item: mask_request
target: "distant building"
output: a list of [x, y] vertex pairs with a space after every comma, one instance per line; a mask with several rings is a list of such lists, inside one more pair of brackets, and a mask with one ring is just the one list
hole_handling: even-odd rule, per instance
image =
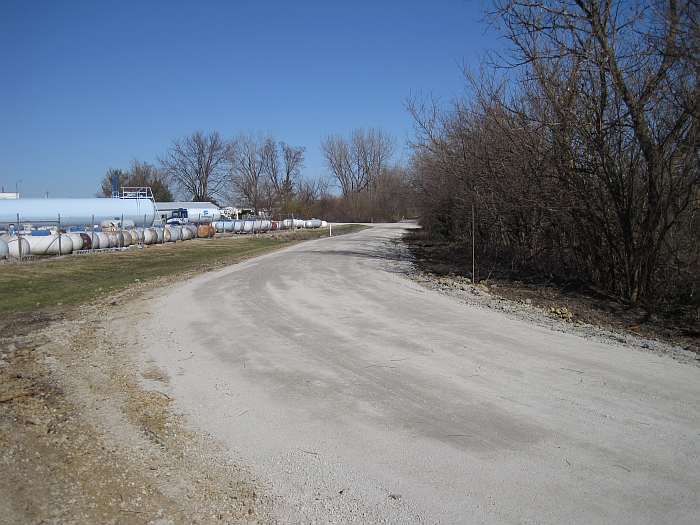
[[0, 199], [19, 199], [20, 195], [18, 192], [0, 192]]

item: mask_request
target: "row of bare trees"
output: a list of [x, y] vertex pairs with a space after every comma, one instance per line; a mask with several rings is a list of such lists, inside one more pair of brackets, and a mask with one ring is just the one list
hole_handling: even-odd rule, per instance
[[430, 235], [458, 241], [467, 249], [474, 243], [484, 272], [494, 268], [518, 272], [533, 271], [587, 283], [631, 303], [651, 307], [667, 301], [698, 303], [700, 267], [700, 122], [700, 40], [698, 3], [692, 0], [654, 0], [639, 3], [620, 0], [496, 0], [494, 16], [512, 44], [511, 53], [499, 59], [499, 66], [468, 78], [473, 96], [444, 109], [432, 103], [414, 101], [409, 105], [418, 131], [414, 146], [413, 168], [423, 226]]
[[262, 211], [276, 215], [287, 215], [309, 207], [309, 200], [316, 201], [325, 190], [319, 182], [302, 179], [305, 151], [303, 147], [296, 147], [269, 137], [260, 138], [249, 135], [242, 135], [232, 140], [225, 140], [218, 132], [204, 133], [199, 131], [175, 141], [160, 160], [158, 167], [135, 160], [128, 171], [109, 169], [101, 183], [101, 193], [108, 197], [112, 192], [112, 180], [116, 175], [118, 186], [151, 186], [156, 200], [173, 200], [173, 190], [183, 199], [194, 201], [212, 201], [219, 204], [233, 203], [251, 207], [256, 213]]
[[[355, 220], [364, 221], [401, 219], [411, 213], [411, 192], [407, 170], [393, 163], [394, 141], [384, 130], [355, 130], [348, 139], [334, 134], [320, 144], [333, 179], [304, 177], [305, 148], [291, 145], [273, 138], [248, 134], [227, 141], [217, 132], [208, 133], [198, 132], [174, 141], [159, 163], [159, 167], [135, 161], [130, 171], [109, 170], [102, 182], [102, 194], [111, 195], [111, 177], [117, 173], [119, 186], [152, 186], [156, 200], [172, 200], [171, 187], [182, 199], [196, 201], [212, 201], [221, 205], [230, 203], [243, 205], [277, 217], [300, 216], [316, 216], [334, 220]], [[330, 180], [334, 179], [341, 194], [334, 191]]]
[[336, 213], [344, 219], [358, 221], [397, 220], [413, 214], [411, 187], [407, 172], [402, 166], [392, 162], [395, 150], [395, 141], [390, 135], [379, 129], [356, 129], [347, 138], [340, 135], [330, 135], [322, 141], [321, 148], [328, 170], [336, 180], [341, 193]]

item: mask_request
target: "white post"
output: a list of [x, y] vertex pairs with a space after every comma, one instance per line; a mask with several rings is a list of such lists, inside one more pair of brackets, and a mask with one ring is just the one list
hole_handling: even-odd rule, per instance
[[329, 237], [332, 237], [332, 223], [329, 222]]

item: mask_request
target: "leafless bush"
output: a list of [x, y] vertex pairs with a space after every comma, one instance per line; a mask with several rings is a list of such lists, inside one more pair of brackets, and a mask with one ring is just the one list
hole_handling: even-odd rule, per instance
[[[497, 71], [470, 80], [473, 97], [442, 112], [436, 105], [413, 101], [409, 106], [417, 126], [413, 165], [424, 225], [430, 234], [477, 244], [481, 256], [507, 268], [534, 270], [581, 280], [607, 290], [630, 303], [651, 306], [679, 294], [679, 288], [697, 290], [697, 277], [688, 273], [697, 266], [698, 170], [700, 95], [698, 88], [698, 4], [671, 0], [642, 3], [585, 0], [509, 1], [497, 1], [495, 12], [514, 48], [506, 60], [505, 83], [495, 80]], [[471, 206], [476, 208], [476, 239], [471, 238]]]

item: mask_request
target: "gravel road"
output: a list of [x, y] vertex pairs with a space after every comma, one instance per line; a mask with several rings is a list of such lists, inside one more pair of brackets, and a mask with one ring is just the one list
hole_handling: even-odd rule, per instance
[[225, 446], [232, 459], [249, 469], [273, 500], [272, 519], [282, 523], [650, 523], [697, 523], [700, 507], [700, 369], [662, 356], [550, 330], [491, 310], [466, 305], [407, 279], [395, 240], [403, 233], [401, 225], [381, 225], [355, 234], [309, 242], [190, 280], [164, 291], [152, 300], [151, 312], [139, 325], [145, 356], [170, 374], [168, 393], [193, 428], [209, 434]]

